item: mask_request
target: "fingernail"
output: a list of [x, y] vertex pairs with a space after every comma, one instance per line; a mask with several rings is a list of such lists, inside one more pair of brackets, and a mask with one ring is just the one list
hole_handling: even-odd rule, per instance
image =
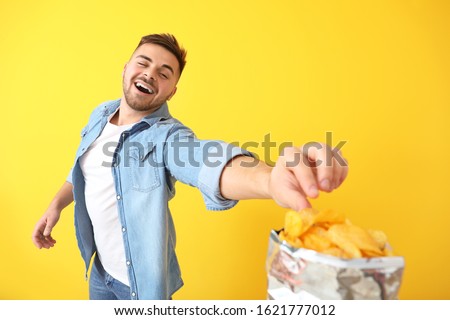
[[314, 198], [318, 196], [318, 190], [316, 186], [317, 185], [312, 185], [309, 189], [309, 196]]
[[338, 185], [337, 181], [333, 181], [332, 185], [331, 186], [331, 190], [335, 190], [338, 186]]
[[323, 179], [320, 183], [321, 188], [324, 190], [329, 190], [330, 188], [330, 183], [329, 179]]

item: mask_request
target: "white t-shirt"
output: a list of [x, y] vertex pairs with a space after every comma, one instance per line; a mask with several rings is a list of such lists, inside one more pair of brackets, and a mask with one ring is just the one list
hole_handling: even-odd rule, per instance
[[[101, 134], [80, 159], [80, 164], [85, 180], [85, 199], [88, 212], [93, 225], [94, 237], [99, 258], [106, 272], [114, 278], [127, 285], [129, 284], [121, 225], [118, 212], [115, 187], [111, 168], [112, 160], [112, 155], [117, 145], [122, 132], [131, 128], [133, 124], [121, 126], [112, 124], [108, 121]], [[106, 153], [103, 149], [106, 142], [107, 144]]]

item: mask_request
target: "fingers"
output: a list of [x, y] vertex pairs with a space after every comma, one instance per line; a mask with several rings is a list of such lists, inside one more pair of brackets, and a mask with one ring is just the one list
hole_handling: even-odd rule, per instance
[[304, 154], [300, 150], [299, 148], [292, 147], [284, 149], [283, 155], [283, 159], [285, 167], [291, 169], [295, 176], [297, 182], [301, 188], [302, 194], [308, 197], [312, 198], [316, 198], [319, 194], [317, 183], [315, 175], [315, 170], [312, 170], [310, 163]]
[[33, 237], [33, 242], [37, 248], [41, 249], [44, 248], [49, 249], [53, 247], [56, 243], [56, 239], [55, 241], [51, 236], [44, 237], [46, 236], [40, 235], [38, 235]]
[[46, 220], [45, 218], [41, 218], [36, 225], [33, 231], [32, 236], [32, 240], [35, 246], [40, 249], [44, 248], [48, 249], [54, 246], [56, 242], [52, 237], [51, 234], [51, 230], [52, 228], [47, 225]]
[[328, 148], [324, 145], [317, 142], [312, 142], [302, 146], [301, 151], [304, 155], [308, 162], [307, 164], [310, 168], [315, 167], [316, 169], [316, 179], [320, 190], [328, 192], [332, 190], [333, 176], [333, 166], [329, 164], [332, 163], [332, 158], [330, 155]]
[[327, 145], [315, 142], [304, 145], [300, 148], [290, 147], [284, 149], [271, 173], [271, 178], [269, 183], [271, 196], [279, 205], [293, 209], [298, 211], [304, 208], [312, 207], [307, 198], [315, 198], [319, 195], [319, 191], [330, 192], [340, 186], [345, 179], [348, 173], [348, 165], [346, 160], [342, 156], [338, 148], [334, 149]]
[[293, 209], [299, 211], [305, 208], [312, 207], [308, 200], [299, 183], [293, 172], [287, 170], [282, 166], [275, 166], [271, 174], [271, 180], [270, 184], [271, 188], [271, 193], [273, 198], [280, 206]]
[[35, 226], [35, 227], [32, 234], [32, 240], [35, 246], [39, 248], [39, 249], [42, 248], [41, 238], [43, 237], [41, 230], [43, 226], [42, 223], [41, 219]]
[[305, 208], [310, 208], [311, 206], [310, 202], [307, 199], [307, 198], [302, 192], [298, 191], [300, 189], [292, 189], [286, 188], [288, 189], [283, 190], [283, 195], [285, 199], [285, 202], [279, 203], [281, 206], [299, 211]]
[[316, 142], [307, 144], [300, 148], [292, 147], [285, 148], [272, 172], [271, 183], [274, 184], [272, 195], [279, 205], [293, 209], [297, 211], [311, 206], [307, 198], [314, 198], [318, 197], [320, 191], [330, 192], [340, 186], [345, 179], [348, 173], [348, 167], [347, 162], [342, 156], [339, 150], [334, 150], [330, 147]]
[[50, 236], [52, 229], [53, 226], [51, 226], [48, 224], [47, 224], [43, 232], [44, 237]]
[[338, 187], [344, 180], [347, 175], [348, 169], [347, 161], [343, 158], [341, 153], [339, 150], [335, 151], [330, 146], [316, 142], [306, 144], [301, 148], [301, 152], [309, 161], [310, 168], [315, 168], [316, 172], [315, 174], [319, 189], [323, 191], [330, 192]]

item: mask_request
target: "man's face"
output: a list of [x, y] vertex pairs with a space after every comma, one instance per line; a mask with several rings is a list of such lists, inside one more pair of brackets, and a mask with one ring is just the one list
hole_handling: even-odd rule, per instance
[[151, 113], [161, 106], [165, 101], [170, 99], [176, 93], [176, 85], [180, 75], [179, 65], [178, 61], [174, 55], [163, 47], [153, 44], [143, 44], [133, 54], [130, 60], [125, 66], [123, 73], [123, 89], [125, 100], [129, 107], [136, 111]]

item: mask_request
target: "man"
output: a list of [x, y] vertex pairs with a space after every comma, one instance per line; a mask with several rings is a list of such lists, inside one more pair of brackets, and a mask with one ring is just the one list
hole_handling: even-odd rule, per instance
[[121, 99], [104, 103], [94, 110], [87, 125], [82, 131], [82, 138], [71, 173], [52, 201], [48, 209], [37, 223], [33, 232], [33, 242], [39, 248], [50, 248], [56, 245], [51, 233], [64, 208], [75, 200], [75, 223], [77, 240], [87, 271], [95, 254], [89, 284], [90, 299], [168, 299], [183, 285], [175, 252], [175, 232], [168, 202], [174, 195], [174, 185], [177, 180], [196, 187], [201, 191], [207, 208], [211, 210], [231, 209], [240, 199], [271, 198], [281, 206], [299, 210], [310, 205], [307, 198], [316, 198], [320, 191], [330, 192], [341, 184], [347, 175], [347, 164], [328, 157], [333, 152], [330, 147], [322, 144], [309, 144], [302, 148], [286, 148], [273, 168], [254, 158], [249, 152], [221, 141], [198, 140], [189, 128], [170, 116], [166, 102], [176, 93], [178, 81], [185, 65], [186, 52], [171, 34], [154, 34], [143, 37], [123, 71], [123, 95]]

